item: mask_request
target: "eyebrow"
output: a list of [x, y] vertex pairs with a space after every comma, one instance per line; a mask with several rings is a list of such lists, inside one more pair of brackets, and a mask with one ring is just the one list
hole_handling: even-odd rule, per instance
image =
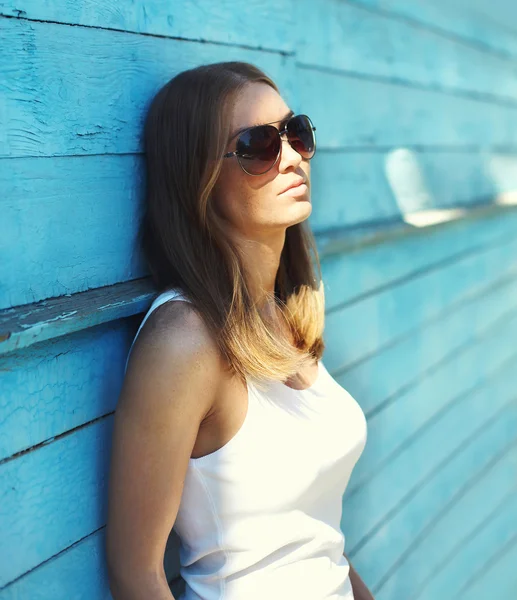
[[241, 128], [234, 132], [230, 137], [228, 141], [229, 141], [233, 140], [236, 136], [253, 127], [259, 126], [262, 125], [267, 125], [277, 123], [282, 123], [288, 119], [295, 114], [293, 110], [290, 110], [282, 119], [268, 123], [264, 123], [256, 125], [253, 125]]

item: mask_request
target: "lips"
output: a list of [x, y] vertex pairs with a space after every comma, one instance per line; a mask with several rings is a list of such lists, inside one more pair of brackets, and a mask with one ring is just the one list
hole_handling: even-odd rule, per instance
[[290, 189], [294, 187], [296, 187], [304, 183], [306, 183], [306, 180], [302, 178], [299, 178], [293, 182], [280, 193], [283, 193]]

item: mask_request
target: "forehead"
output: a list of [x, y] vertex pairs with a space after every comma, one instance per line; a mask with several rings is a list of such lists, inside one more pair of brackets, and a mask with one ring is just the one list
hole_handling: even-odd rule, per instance
[[231, 131], [235, 132], [240, 129], [260, 124], [273, 122], [282, 119], [289, 111], [289, 107], [278, 92], [268, 85], [263, 83], [253, 83], [246, 86], [240, 93], [236, 99], [233, 106], [231, 122]]

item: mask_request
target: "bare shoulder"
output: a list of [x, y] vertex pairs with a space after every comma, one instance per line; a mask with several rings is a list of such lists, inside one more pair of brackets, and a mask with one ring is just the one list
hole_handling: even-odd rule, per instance
[[124, 384], [125, 391], [121, 396], [121, 401], [128, 402], [131, 397], [149, 400], [148, 394], [144, 394], [144, 389], [151, 387], [156, 388], [158, 398], [174, 397], [176, 403], [190, 400], [197, 395], [197, 405], [202, 416], [209, 411], [223, 375], [223, 362], [218, 348], [212, 334], [199, 314], [189, 302], [176, 300], [165, 302], [152, 311], [138, 334], [129, 358]]

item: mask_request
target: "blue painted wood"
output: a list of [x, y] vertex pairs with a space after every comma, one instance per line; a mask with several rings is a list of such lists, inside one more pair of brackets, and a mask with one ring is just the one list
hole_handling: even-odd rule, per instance
[[[356, 3], [333, 0], [325, 3], [325, 10], [321, 10], [321, 5], [310, 0], [303, 0], [299, 5], [304, 13], [304, 18], [300, 19], [300, 32], [296, 55], [299, 64], [336, 70], [407, 82], [411, 85], [438, 88], [451, 93], [484, 94], [489, 97], [513, 103], [517, 102], [517, 73], [508, 70], [508, 58], [494, 53], [488, 53], [485, 48], [477, 47], [435, 29], [425, 28], [410, 21], [394, 18], [392, 14], [382, 13]], [[309, 44], [302, 42], [317, 36], [317, 43]], [[509, 46], [517, 50], [514, 39]], [[447, 14], [446, 5], [442, 9]]]
[[[441, 147], [454, 146], [480, 146], [485, 145], [514, 147], [517, 128], [516, 107], [477, 99], [473, 97], [445, 94], [439, 91], [403, 85], [394, 80], [377, 81], [357, 75], [347, 75], [299, 66], [297, 74], [300, 103], [318, 126], [319, 139], [324, 148], [339, 150], [349, 147], [353, 149], [368, 149], [374, 145], [386, 148], [428, 145]], [[323, 102], [321, 98], [336, 98], [335, 102]], [[321, 90], [315, 95], [314, 90]], [[396, 119], [389, 117], [396, 114]]]
[[[395, 342], [398, 338], [408, 334], [447, 311], [484, 287], [484, 275], [495, 269], [500, 269], [502, 273], [515, 270], [517, 263], [517, 243], [513, 242], [473, 255], [467, 255], [441, 269], [424, 272], [415, 277], [384, 289], [375, 294], [361, 299], [329, 314], [326, 319], [325, 339], [328, 350], [327, 367], [336, 371], [346, 368], [357, 361], [375, 353], [384, 346]], [[343, 339], [347, 339], [347, 344], [343, 347]]]
[[[363, 571], [368, 581], [375, 591], [391, 570], [397, 567], [398, 560], [418, 536], [424, 534], [433, 523], [440, 518], [446, 507], [458, 502], [484, 472], [488, 472], [494, 465], [517, 441], [517, 402], [515, 398], [495, 418], [486, 422], [458, 452], [450, 456], [446, 462], [438, 472], [410, 495], [403, 508], [394, 514], [379, 527], [360, 547], [351, 549], [350, 556], [355, 565]], [[369, 513], [364, 506], [361, 514]], [[371, 561], [371, 556], [375, 556], [375, 561]]]
[[0, 561], [0, 587], [4, 586], [106, 524], [106, 481], [109, 467], [107, 459], [110, 454], [113, 419], [110, 415], [62, 436], [58, 439], [3, 463], [0, 484], [2, 535], [0, 539], [0, 555], [9, 559]]
[[134, 282], [124, 282], [115, 286], [109, 286], [73, 295], [60, 296], [29, 305], [7, 309], [0, 313], [0, 355], [25, 348], [34, 344], [122, 318], [130, 316], [147, 309], [157, 290], [148, 277]]
[[[427, 271], [440, 269], [445, 264], [459, 260], [463, 256], [508, 243], [514, 239], [517, 226], [517, 214], [512, 212], [505, 215], [498, 215], [474, 221], [461, 220], [450, 227], [441, 227], [437, 230], [431, 229], [419, 236], [408, 236], [391, 241], [375, 244], [337, 255], [324, 258], [322, 265], [324, 276], [326, 308], [328, 312], [334, 312], [368, 295], [374, 295], [384, 287], [417, 277]], [[489, 269], [486, 273], [487, 279], [491, 274], [498, 275]]]
[[[0, 186], [6, 193], [3, 203], [0, 243], [1, 265], [11, 265], [0, 272], [0, 308], [30, 303], [54, 296], [83, 291], [145, 276], [146, 269], [135, 243], [140, 216], [141, 162], [137, 156], [106, 156], [102, 157], [68, 157], [0, 160]], [[314, 168], [313, 211], [310, 219], [314, 232], [320, 232], [337, 223], [344, 226], [371, 219], [377, 214], [377, 234], [379, 238], [386, 233], [381, 218], [399, 215], [402, 207], [397, 206], [388, 185], [382, 183], [384, 175], [371, 178], [355, 175], [344, 162], [342, 173]], [[457, 236], [455, 231], [427, 237], [433, 246], [440, 246], [440, 235], [445, 235], [451, 245], [473, 244], [490, 235], [495, 224], [493, 218], [488, 220], [486, 227], [478, 219], [478, 223], [457, 224], [459, 232], [473, 226], [476, 235]], [[451, 183], [450, 197], [440, 193], [434, 197], [444, 197], [444, 204], [470, 196], [466, 185]], [[506, 231], [512, 231], [517, 219], [515, 209], [500, 214], [497, 226]], [[351, 164], [357, 166], [357, 173], [378, 172], [382, 164], [356, 163], [351, 157]], [[360, 237], [353, 230], [338, 237], [344, 238], [356, 236], [358, 245], [362, 243]], [[319, 235], [320, 251], [325, 252], [325, 237]], [[323, 155], [321, 166], [330, 155]], [[437, 171], [433, 181], [441, 180]], [[348, 188], [344, 183], [348, 178], [351, 182]], [[466, 172], [456, 164], [459, 173]], [[23, 253], [18, 250], [21, 245], [26, 249]], [[85, 230], [97, 234], [84, 235]], [[472, 200], [480, 199], [472, 193]], [[503, 182], [501, 188], [510, 186]], [[361, 194], [359, 183], [365, 191]]]
[[[318, 150], [311, 165], [311, 179], [313, 206], [310, 221], [314, 231], [318, 232], [334, 227], [336, 223], [351, 225], [376, 220], [386, 220], [404, 216], [419, 210], [461, 206], [469, 207], [482, 203], [491, 203], [517, 187], [517, 159], [512, 155], [486, 155], [476, 150], [460, 149], [451, 152], [444, 148], [433, 148], [412, 149], [404, 147], [388, 148], [381, 147], [376, 150], [368, 148], [353, 150]], [[450, 170], [451, 175], [444, 179], [443, 174], [445, 169]]]
[[25, 450], [32, 449], [43, 443], [52, 443], [55, 438], [66, 434], [84, 425], [111, 413], [115, 408], [121, 385], [127, 353], [138, 324], [136, 320], [122, 319], [116, 322], [95, 327], [20, 351], [0, 358], [0, 371], [4, 374], [2, 378], [2, 398], [0, 408], [0, 461]]
[[[517, 358], [517, 350], [498, 347], [497, 329], [492, 335], [467, 356], [445, 366], [426, 378], [418, 385], [413, 386], [373, 420], [368, 423], [368, 436], [376, 441], [372, 459], [365, 458], [364, 475], [362, 461], [358, 465], [350, 488], [345, 495], [343, 506], [343, 529], [348, 532], [352, 545], [361, 547], [393, 511], [397, 512], [409, 491], [417, 488], [476, 430], [505, 403], [515, 398], [514, 371]], [[462, 364], [472, 358], [477, 373], [467, 380], [455, 374], [454, 367]], [[509, 327], [514, 340], [517, 333], [517, 314]], [[495, 355], [486, 359], [488, 364], [483, 364], [483, 347]], [[353, 521], [356, 514], [362, 514], [361, 522]], [[493, 395], [495, 399], [486, 407], [487, 398]], [[452, 388], [450, 393], [446, 385], [447, 378]], [[452, 383], [456, 376], [461, 383]], [[464, 418], [468, 411], [469, 419]]]
[[[30, 87], [23, 78], [15, 80], [5, 93], [6, 113], [12, 116], [5, 126], [2, 156], [46, 156], [50, 155], [135, 152], [140, 150], [139, 131], [147, 97], [176, 72], [199, 63], [232, 58], [254, 61], [276, 78], [289, 100], [293, 99], [294, 60], [280, 55], [213, 45], [187, 43], [165, 38], [154, 38], [94, 29], [4, 19], [4, 48], [9, 48], [9, 57], [0, 53], [0, 65], [9, 65], [9, 72], [0, 72], [4, 79], [13, 71], [39, 72], [60, 78], [60, 86], [46, 86], [38, 92], [38, 102], [31, 102]], [[436, 91], [323, 72], [310, 68], [299, 67], [296, 71], [296, 101], [319, 122], [318, 137], [322, 147], [339, 148], [346, 146], [427, 144], [444, 145], [486, 144], [515, 145], [516, 108], [468, 97], [446, 95]], [[115, 87], [120, 92], [114, 102], [112, 92], [96, 82], [113, 79], [118, 74], [122, 78]], [[60, 57], [75, 50], [78, 55], [69, 58], [74, 70], [64, 70]], [[128, 56], [132, 57], [131, 65], [153, 64], [153, 69], [137, 68], [127, 71]], [[322, 98], [346, 98], [346, 111], [342, 110], [342, 102], [321, 102]], [[95, 63], [95, 77], [83, 77], [88, 72]], [[391, 114], [399, 114], [396, 122], [386, 117]], [[33, 49], [28, 56], [25, 50], [28, 44]], [[113, 35], [117, 35], [117, 44], [110, 43]], [[382, 104], [376, 101], [380, 94], [383, 99]]]
[[[327, 300], [326, 363], [334, 376], [359, 400], [369, 417], [369, 442], [350, 483], [342, 525], [357, 568], [382, 600], [415, 600], [468, 594], [469, 599], [515, 596], [515, 545], [508, 532], [515, 529], [515, 504], [510, 504], [517, 475], [514, 441], [517, 437], [514, 386], [517, 292], [516, 212], [453, 214], [465, 220], [418, 230], [414, 216], [436, 217], [436, 209], [508, 201], [517, 188], [517, 83], [512, 61], [517, 55], [517, 36], [509, 18], [516, 10], [503, 0], [460, 2], [456, 0], [325, 0], [320, 3], [271, 2], [170, 3], [142, 0], [124, 4], [0, 0], [1, 19], [0, 76], [4, 100], [0, 110], [0, 171], [2, 221], [0, 233], [0, 319], [23, 346], [1, 358], [0, 449], [0, 554], [13, 559], [0, 565], [0, 598], [109, 598], [104, 563], [105, 490], [111, 419], [122, 377], [121, 367], [139, 317], [125, 318], [145, 310], [151, 295], [135, 292], [145, 271], [140, 255], [133, 253], [141, 183], [140, 131], [144, 109], [152, 93], [174, 73], [200, 63], [234, 59], [257, 62], [279, 82], [290, 105], [309, 113], [318, 127], [319, 152], [313, 162], [313, 225], [325, 255], [323, 266]], [[172, 537], [168, 557], [172, 576], [177, 575]], [[109, 300], [103, 305], [91, 301], [104, 293]]]
[[[463, 404], [466, 395], [476, 392], [476, 387], [481, 386], [480, 391], [497, 372], [505, 361], [510, 360], [517, 352], [513, 342], [517, 335], [517, 309], [501, 311], [496, 308], [495, 315], [485, 320], [483, 329], [476, 330], [455, 349], [447, 345], [430, 365], [416, 365], [398, 384], [398, 390], [391, 394], [386, 393], [385, 401], [378, 406], [375, 412], [367, 412], [369, 435], [369, 442], [351, 479], [347, 492], [349, 500], [358, 489], [371, 486], [371, 477], [394, 460], [395, 455], [407, 446], [408, 442], [423, 435], [424, 429], [459, 402], [465, 412], [468, 408]], [[460, 329], [464, 329], [478, 316], [466, 306], [464, 312], [465, 318]], [[449, 323], [441, 321], [439, 333], [444, 335]], [[395, 363], [389, 353], [385, 358], [386, 365]], [[418, 340], [420, 347], [430, 339]], [[368, 382], [364, 381], [363, 388], [368, 390]], [[492, 308], [481, 301], [478, 305]], [[427, 468], [427, 462], [423, 460], [423, 469]], [[513, 288], [517, 287], [517, 280], [513, 281]], [[501, 348], [504, 341], [507, 347]]]
[[294, 60], [288, 55], [242, 48], [237, 46], [189, 42], [161, 37], [139, 36], [130, 33], [1, 18], [3, 43], [0, 47], [0, 80], [10, 81], [4, 93], [4, 108], [0, 116], [0, 157], [78, 155], [116, 153], [132, 153], [141, 151], [141, 132], [144, 114], [149, 100], [165, 82], [182, 70], [206, 63], [227, 60], [243, 60], [255, 63], [275, 79], [287, 99], [292, 100], [292, 77], [294, 73]]
[[0, 589], [0, 600], [23, 600], [27, 599], [36, 600], [60, 599], [87, 600], [112, 600], [112, 596], [109, 590], [106, 567], [105, 544], [105, 527], [93, 534], [77, 542], [53, 558], [32, 570], [27, 575]]
[[[439, 597], [448, 600], [452, 600], [460, 597], [460, 590], [464, 589], [478, 573], [482, 573], [487, 561], [495, 555], [511, 541], [517, 528], [517, 506], [515, 502], [515, 489], [491, 514], [488, 518], [478, 524], [471, 534], [460, 540], [457, 548], [449, 554], [445, 554], [439, 569], [429, 577], [415, 594], [415, 600], [434, 600]], [[505, 582], [513, 575], [514, 569], [513, 565], [508, 569], [506, 565], [502, 565], [504, 570], [499, 575], [500, 579]], [[512, 599], [511, 595], [501, 595], [498, 597]], [[486, 594], [485, 598], [490, 598], [493, 594]], [[484, 600], [481, 595], [478, 600]], [[468, 598], [475, 598], [469, 594]]]
[[[456, 37], [464, 43], [478, 47], [487, 53], [492, 52], [511, 58], [517, 56], [517, 39], [514, 32], [507, 25], [517, 18], [513, 4], [507, 0], [497, 0], [496, 6], [483, 0], [477, 0], [466, 2], [459, 0], [436, 0], [432, 2], [425, 0], [346, 0], [348, 3], [366, 7], [394, 19], [401, 19], [447, 35]], [[484, 11], [479, 12], [479, 6], [484, 7]], [[499, 23], [493, 19], [499, 15]], [[487, 9], [488, 5], [493, 8]]]
[[[473, 483], [473, 487], [436, 522], [432, 526], [426, 535], [413, 541], [408, 553], [399, 560], [396, 570], [388, 574], [378, 592], [379, 596], [390, 598], [414, 598], [422, 582], [433, 576], [444, 555], [448, 555], [452, 551], [457, 554], [463, 552], [463, 543], [458, 547], [458, 540], [466, 540], [475, 535], [486, 519], [489, 519], [494, 511], [500, 511], [502, 500], [506, 502], [517, 494], [517, 482], [513, 479], [517, 468], [517, 448], [515, 445], [511, 451], [496, 463], [494, 467]], [[513, 514], [507, 515], [507, 527], [517, 532], [517, 502], [513, 510]], [[476, 575], [476, 571], [471, 571], [472, 576]], [[448, 597], [455, 597], [448, 592]], [[454, 531], [454, 537], [449, 533]]]
[[221, 0], [215, 4], [209, 0], [196, 1], [180, 0], [173, 2], [151, 2], [144, 0], [134, 0], [129, 3], [108, 2], [99, 0], [91, 0], [79, 3], [73, 0], [48, 0], [44, 3], [37, 0], [1, 0], [0, 5], [0, 14], [33, 20], [39, 20], [90, 27], [179, 38], [203, 42], [254, 47], [264, 50], [292, 52], [295, 40], [290, 32], [297, 14], [292, 9], [292, 0]]
[[511, 599], [515, 598], [517, 594], [517, 573], [515, 567], [517, 563], [517, 537], [515, 527], [516, 522], [515, 518], [510, 522], [513, 527], [513, 536], [508, 543], [483, 564], [480, 576], [470, 585], [460, 592], [473, 600], [483, 600], [488, 597], [506, 598]]

